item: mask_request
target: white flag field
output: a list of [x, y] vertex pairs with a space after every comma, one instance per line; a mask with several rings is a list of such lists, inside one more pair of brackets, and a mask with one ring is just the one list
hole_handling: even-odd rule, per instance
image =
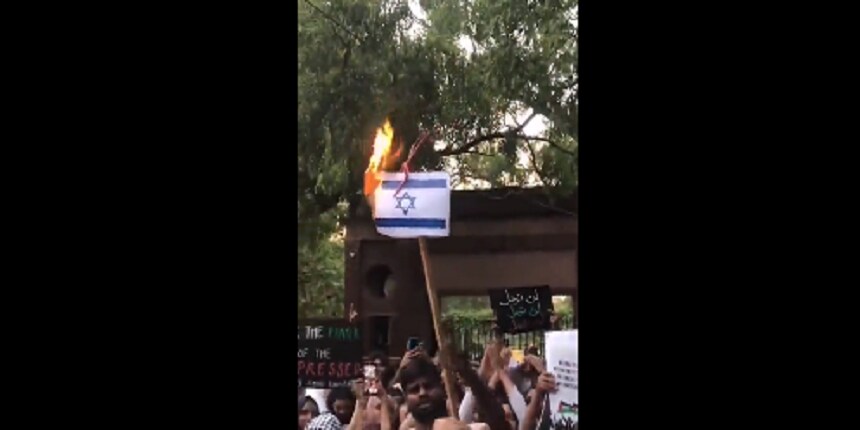
[[387, 236], [397, 238], [436, 237], [448, 237], [450, 229], [450, 176], [445, 172], [420, 172], [408, 174], [408, 180], [404, 183], [405, 173], [380, 173], [378, 178], [381, 182], [374, 192], [373, 203], [374, 219], [378, 233]]
[[555, 378], [557, 391], [549, 394], [549, 405], [552, 424], [552, 428], [569, 428], [578, 421], [578, 330], [570, 330], [566, 331], [551, 331], [546, 333], [546, 361], [547, 369]]

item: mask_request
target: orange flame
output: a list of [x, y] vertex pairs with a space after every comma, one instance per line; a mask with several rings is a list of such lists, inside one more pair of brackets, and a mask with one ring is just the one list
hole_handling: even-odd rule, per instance
[[[378, 186], [380, 181], [377, 177], [377, 173], [381, 171], [390, 157], [390, 153], [393, 142], [394, 134], [394, 130], [387, 118], [385, 122], [377, 131], [373, 146], [373, 152], [369, 160], [369, 163], [365, 173], [364, 190], [364, 194], [369, 198]], [[399, 154], [394, 154], [395, 157]]]
[[373, 145], [373, 153], [370, 158], [367, 171], [376, 172], [380, 171], [388, 157], [393, 141], [394, 131], [388, 119], [379, 129], [378, 127], [376, 135]]

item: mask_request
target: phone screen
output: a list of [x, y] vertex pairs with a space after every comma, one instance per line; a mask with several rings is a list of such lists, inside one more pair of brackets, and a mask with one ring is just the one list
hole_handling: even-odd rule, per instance
[[411, 351], [412, 350], [416, 349], [420, 344], [420, 340], [416, 337], [410, 337], [407, 342], [407, 350]]
[[376, 388], [373, 386], [377, 378], [376, 373], [376, 366], [372, 365], [364, 365], [363, 370], [365, 382], [365, 394], [376, 395]]
[[365, 365], [363, 368], [364, 378], [367, 380], [374, 380], [376, 377], [376, 367], [373, 365]]

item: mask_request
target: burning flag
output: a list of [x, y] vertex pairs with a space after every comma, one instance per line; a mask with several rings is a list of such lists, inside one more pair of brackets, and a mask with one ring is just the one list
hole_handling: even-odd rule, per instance
[[[393, 142], [394, 132], [390, 123], [387, 119], [381, 128], [378, 129], [373, 145], [373, 152], [371, 156], [365, 173], [364, 192], [365, 195], [371, 202], [373, 193], [379, 185], [379, 181], [378, 174], [389, 161], [389, 156]], [[399, 151], [394, 157], [396, 159], [399, 155]]]
[[405, 169], [398, 173], [383, 172], [382, 168], [389, 162], [394, 133], [390, 124], [387, 120], [377, 131], [372, 154], [365, 174], [364, 193], [370, 203], [378, 233], [394, 238], [437, 237], [449, 236], [450, 202], [450, 178], [446, 172], [431, 172], [411, 173]]

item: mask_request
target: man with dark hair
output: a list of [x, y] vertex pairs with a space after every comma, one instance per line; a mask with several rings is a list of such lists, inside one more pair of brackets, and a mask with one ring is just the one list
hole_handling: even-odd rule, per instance
[[443, 383], [438, 370], [434, 365], [425, 359], [419, 358], [409, 361], [400, 373], [400, 382], [406, 397], [407, 409], [415, 423], [415, 430], [430, 430], [435, 420], [447, 416], [446, 397]]
[[330, 390], [326, 400], [326, 405], [328, 409], [328, 413], [322, 414], [312, 420], [308, 425], [308, 430], [344, 430], [349, 424], [354, 412], [356, 404], [356, 398], [352, 391], [347, 387], [335, 387]]

